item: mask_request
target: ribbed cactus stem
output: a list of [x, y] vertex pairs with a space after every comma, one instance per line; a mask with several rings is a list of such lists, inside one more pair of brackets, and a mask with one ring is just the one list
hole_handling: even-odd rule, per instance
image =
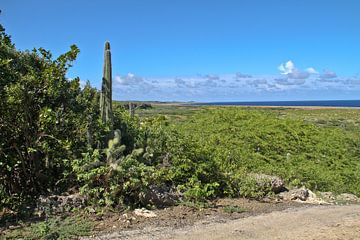
[[105, 43], [104, 58], [103, 75], [102, 82], [102, 87], [100, 99], [100, 106], [101, 118], [103, 122], [109, 124], [112, 129], [113, 125], [112, 103], [112, 72], [111, 59], [110, 44], [111, 43], [107, 42]]

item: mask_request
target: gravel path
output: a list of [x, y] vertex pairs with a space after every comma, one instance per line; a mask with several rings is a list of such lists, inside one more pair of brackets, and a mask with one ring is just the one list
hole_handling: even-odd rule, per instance
[[165, 239], [184, 240], [218, 240], [222, 239], [233, 240], [237, 239], [246, 240], [250, 239], [259, 240], [267, 239], [268, 240], [286, 240], [316, 240], [337, 240], [341, 239], [346, 240], [360, 240], [360, 205], [348, 205], [344, 206], [318, 206], [302, 208], [295, 208], [258, 215], [235, 220], [208, 219], [198, 222], [194, 225], [180, 228], [164, 227], [158, 227], [152, 226], [141, 229], [125, 231], [119, 231], [105, 234], [90, 238], [82, 238], [85, 239], [114, 239], [155, 240]]

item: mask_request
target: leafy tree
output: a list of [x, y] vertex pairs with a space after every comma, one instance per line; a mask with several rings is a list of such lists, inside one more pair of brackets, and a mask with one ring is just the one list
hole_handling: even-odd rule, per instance
[[64, 187], [66, 177], [71, 173], [71, 166], [70, 161], [86, 147], [88, 130], [96, 125], [96, 120], [87, 121], [88, 116], [95, 120], [97, 112], [93, 110], [97, 100], [97, 92], [88, 85], [81, 91], [78, 78], [70, 80], [66, 78], [66, 73], [80, 51], [76, 46], [72, 45], [70, 51], [54, 59], [49, 51], [41, 48], [30, 51], [18, 51], [1, 25], [0, 27], [0, 193], [1, 205], [11, 205], [13, 200], [15, 204], [20, 200], [49, 191], [60, 190]]

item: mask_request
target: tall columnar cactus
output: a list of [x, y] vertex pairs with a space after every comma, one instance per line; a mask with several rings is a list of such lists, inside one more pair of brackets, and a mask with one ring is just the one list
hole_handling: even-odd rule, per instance
[[129, 113], [131, 118], [133, 118], [135, 114], [135, 111], [136, 105], [130, 102], [129, 103]]
[[100, 98], [100, 109], [101, 117], [103, 122], [109, 124], [112, 129], [113, 125], [112, 103], [112, 72], [111, 59], [110, 44], [111, 43], [107, 42], [105, 43], [104, 58], [103, 75], [102, 82], [102, 88]]

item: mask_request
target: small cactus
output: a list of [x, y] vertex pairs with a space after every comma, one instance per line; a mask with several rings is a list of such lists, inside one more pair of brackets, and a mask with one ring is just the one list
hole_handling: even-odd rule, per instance
[[109, 140], [108, 143], [108, 148], [106, 149], [107, 161], [107, 162], [110, 166], [117, 165], [117, 164], [121, 159], [124, 155], [123, 154], [126, 148], [126, 146], [121, 144], [121, 133], [118, 129], [114, 131], [114, 137]]

